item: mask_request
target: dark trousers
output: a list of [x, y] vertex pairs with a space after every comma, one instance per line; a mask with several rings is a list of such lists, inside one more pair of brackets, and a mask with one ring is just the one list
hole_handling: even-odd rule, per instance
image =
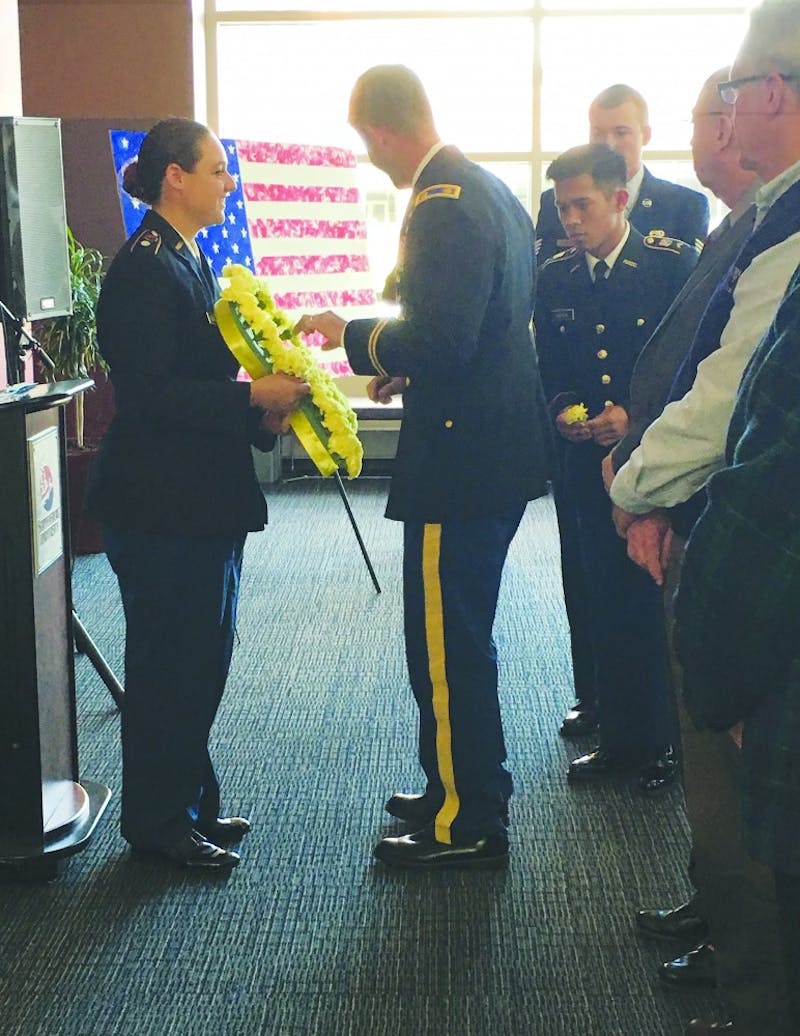
[[568, 622], [575, 698], [588, 709], [595, 709], [597, 695], [597, 683], [596, 662], [591, 629], [591, 616], [581, 552], [577, 517], [574, 507], [564, 500], [561, 490], [554, 489], [554, 497], [559, 533], [562, 582], [566, 615]]
[[502, 515], [440, 524], [404, 523], [404, 617], [406, 654], [410, 680], [419, 710], [419, 758], [427, 779], [427, 792], [441, 806], [435, 820], [435, 839], [448, 844], [468, 844], [503, 827], [499, 816], [512, 792], [511, 776], [504, 765], [506, 754], [497, 691], [497, 657], [492, 632], [503, 567], [509, 547], [524, 512], [524, 505]]
[[[715, 968], [718, 994], [731, 1018], [742, 1031], [778, 1036], [792, 1031], [787, 1022], [787, 997], [779, 934], [778, 908], [773, 877], [769, 867], [752, 859], [744, 847], [741, 814], [741, 751], [727, 732], [697, 731], [683, 706], [683, 673], [674, 651], [670, 651], [671, 672], [681, 730], [684, 789], [687, 815], [692, 837], [690, 876], [696, 890], [693, 901], [700, 916], [706, 921], [715, 950]], [[679, 577], [686, 540], [675, 536], [663, 593], [670, 644], [673, 625], [672, 605]]]
[[604, 452], [590, 445], [586, 450], [580, 445], [567, 450], [564, 505], [571, 507], [577, 527], [597, 684], [598, 714], [601, 747], [634, 762], [663, 750], [673, 741], [674, 729], [668, 700], [667, 657], [661, 592], [649, 575], [629, 560], [625, 541], [618, 537], [611, 518], [611, 502], [603, 487], [600, 464]]
[[132, 844], [153, 848], [171, 846], [190, 831], [197, 820], [208, 821], [219, 815], [219, 786], [208, 750], [208, 737], [225, 687], [232, 653], [244, 535], [189, 537], [104, 529], [108, 558], [117, 576], [126, 619], [125, 697], [122, 715], [123, 780], [122, 835]]
[[781, 936], [783, 948], [783, 959], [789, 993], [790, 1015], [794, 1033], [800, 1033], [800, 875], [776, 870], [774, 876]]

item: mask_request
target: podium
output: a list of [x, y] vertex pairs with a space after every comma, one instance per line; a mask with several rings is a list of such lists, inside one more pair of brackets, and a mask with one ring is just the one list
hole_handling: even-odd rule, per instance
[[92, 385], [89, 379], [36, 386], [24, 393], [0, 391], [0, 878], [47, 879], [57, 876], [60, 860], [85, 848], [110, 798], [110, 790], [100, 783], [78, 780], [78, 770], [65, 424], [65, 404]]

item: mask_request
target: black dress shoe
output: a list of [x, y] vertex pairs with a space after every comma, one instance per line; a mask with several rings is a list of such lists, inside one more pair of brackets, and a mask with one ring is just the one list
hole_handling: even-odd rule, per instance
[[450, 845], [435, 840], [432, 825], [414, 833], [398, 837], [386, 837], [376, 845], [373, 852], [374, 857], [389, 866], [426, 870], [453, 868], [466, 869], [485, 869], [501, 867], [507, 863], [509, 856], [508, 838], [505, 832], [494, 832], [469, 845]]
[[654, 909], [638, 911], [635, 919], [637, 928], [641, 934], [666, 939], [679, 939], [688, 942], [697, 942], [707, 935], [707, 926], [703, 919], [695, 913], [693, 903], [686, 903], [675, 909]]
[[665, 750], [647, 762], [640, 770], [638, 784], [643, 793], [647, 795], [654, 795], [671, 785], [675, 780], [678, 774], [678, 764], [672, 747], [668, 746]]
[[[434, 805], [431, 798], [425, 794], [412, 794], [396, 793], [387, 800], [384, 806], [386, 812], [407, 824], [413, 831], [417, 831], [433, 822], [441, 804]], [[509, 814], [507, 804], [499, 814], [504, 826], [509, 827]]]
[[703, 942], [685, 954], [661, 965], [659, 969], [659, 976], [666, 984], [681, 986], [715, 986], [716, 978], [714, 963], [714, 950], [711, 944]]
[[237, 845], [251, 829], [251, 823], [244, 817], [228, 817], [226, 818], [218, 818], [202, 823], [198, 821], [195, 825], [195, 831], [211, 842], [222, 846]]
[[598, 723], [594, 708], [591, 704], [578, 700], [564, 717], [559, 732], [561, 736], [567, 739], [589, 736], [597, 731]]
[[619, 772], [623, 767], [622, 761], [612, 753], [599, 747], [591, 752], [575, 759], [569, 765], [567, 776], [569, 781], [589, 781], [607, 776], [612, 773]]
[[163, 856], [178, 864], [189, 868], [206, 869], [220, 872], [230, 870], [241, 862], [239, 854], [225, 849], [207, 840], [193, 830], [178, 842], [171, 846], [159, 847], [132, 845], [134, 852]]

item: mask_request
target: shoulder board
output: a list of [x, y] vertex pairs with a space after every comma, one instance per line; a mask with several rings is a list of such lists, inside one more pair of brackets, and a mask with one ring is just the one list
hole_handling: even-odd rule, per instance
[[462, 190], [461, 186], [452, 184], [436, 184], [422, 190], [415, 196], [415, 208], [424, 202], [434, 198], [448, 198], [456, 201], [460, 196]]
[[541, 269], [543, 270], [551, 265], [574, 257], [578, 252], [577, 247], [571, 247], [555, 254], [543, 263]]
[[643, 238], [643, 242], [646, 247], [660, 251], [668, 251], [678, 255], [685, 249], [694, 247], [681, 240], [665, 236], [656, 236], [652, 232]]
[[156, 230], [151, 228], [144, 231], [135, 238], [131, 246], [131, 252], [141, 249], [150, 250], [156, 255], [161, 247], [162, 241], [160, 233]]

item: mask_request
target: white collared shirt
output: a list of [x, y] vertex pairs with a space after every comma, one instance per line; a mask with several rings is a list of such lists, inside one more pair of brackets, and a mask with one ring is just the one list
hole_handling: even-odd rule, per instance
[[416, 170], [412, 178], [411, 186], [412, 192], [420, 176], [427, 165], [438, 152], [446, 146], [443, 141], [437, 141], [428, 151], [423, 157]]
[[[623, 234], [619, 242], [611, 252], [603, 258], [608, 268], [607, 279], [613, 267], [625, 245], [630, 235], [630, 224], [626, 222], [626, 226]], [[585, 256], [590, 276], [593, 282], [595, 281], [594, 272], [595, 266], [601, 261], [600, 257], [597, 257], [586, 251]]]

